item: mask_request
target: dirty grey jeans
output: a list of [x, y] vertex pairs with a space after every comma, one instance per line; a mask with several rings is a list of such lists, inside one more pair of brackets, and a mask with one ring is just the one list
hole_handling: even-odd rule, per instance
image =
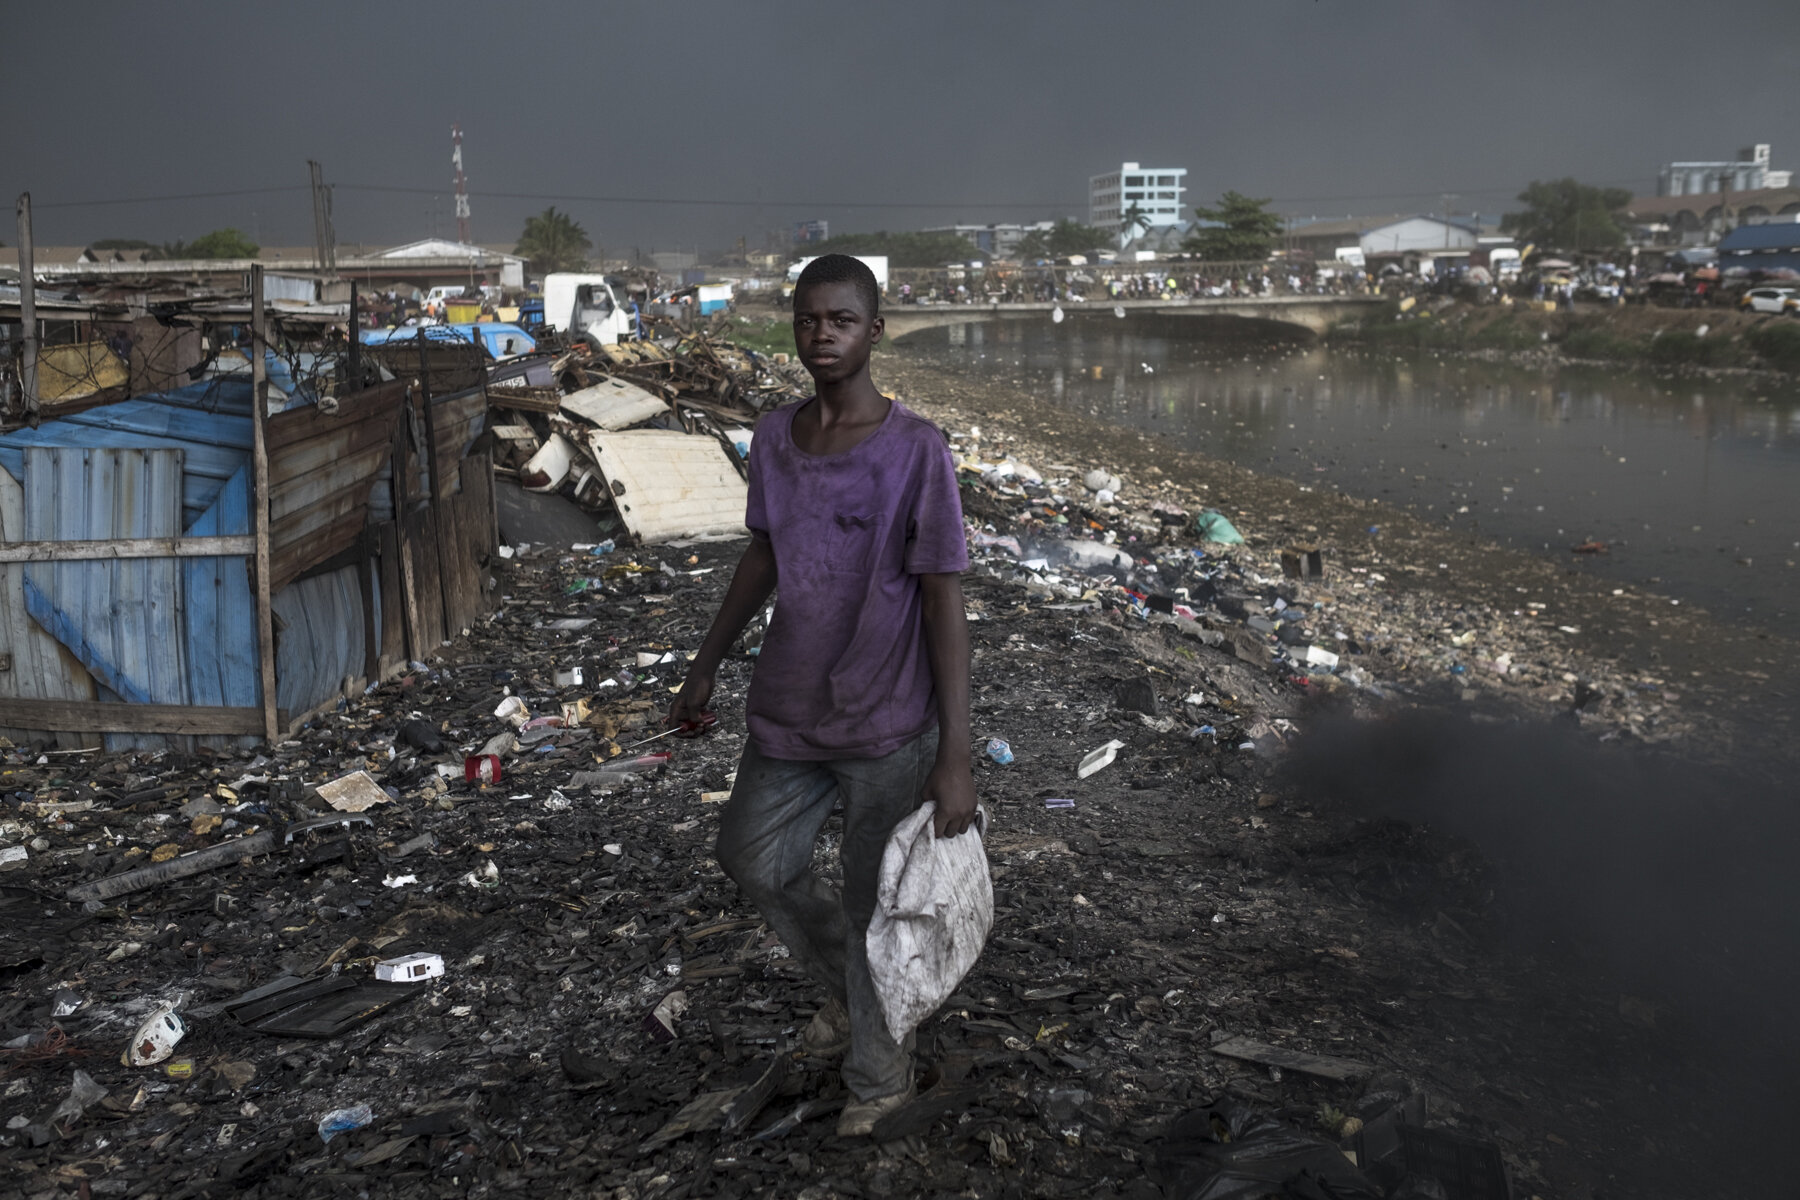
[[[936, 728], [881, 758], [808, 761], [773, 759], [746, 744], [732, 793], [722, 813], [716, 853], [720, 865], [751, 900], [796, 960], [848, 1010], [852, 1037], [841, 1075], [858, 1099], [871, 1100], [905, 1090], [911, 1085], [910, 1053], [889, 1035], [868, 968], [865, 935], [876, 904], [880, 862], [888, 838], [898, 821], [917, 808], [937, 751]], [[810, 870], [816, 838], [840, 795], [845, 807], [841, 860], [845, 884], [841, 895]]]

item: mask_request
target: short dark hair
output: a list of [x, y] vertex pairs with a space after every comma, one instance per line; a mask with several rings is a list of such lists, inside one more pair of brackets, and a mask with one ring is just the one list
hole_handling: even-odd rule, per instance
[[802, 290], [818, 284], [851, 283], [868, 308], [868, 315], [872, 318], [879, 314], [880, 289], [872, 270], [861, 260], [845, 254], [833, 253], [814, 258], [802, 271], [796, 283], [794, 294], [796, 302]]

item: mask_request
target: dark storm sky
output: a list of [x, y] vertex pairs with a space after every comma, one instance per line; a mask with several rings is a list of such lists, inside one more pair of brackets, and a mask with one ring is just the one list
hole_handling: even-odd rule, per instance
[[[1189, 167], [1190, 201], [1207, 202], [1227, 187], [1274, 198], [1284, 213], [1335, 215], [1439, 210], [1448, 191], [1455, 211], [1497, 214], [1529, 179], [1568, 176], [1649, 192], [1663, 160], [1726, 157], [1744, 143], [1772, 141], [1776, 167], [1800, 167], [1800, 3], [1795, 0], [1359, 0], [1238, 0], [1232, 3], [724, 3], [420, 4], [11, 4], [0, 15], [0, 195], [33, 192], [39, 243], [56, 246], [121, 235], [162, 241], [235, 224], [268, 246], [311, 242], [305, 160], [317, 157], [335, 185], [339, 241], [387, 244], [452, 231], [449, 126], [463, 126], [476, 241], [511, 242], [526, 215], [553, 203], [573, 214], [608, 252], [724, 245], [818, 216], [840, 231], [1085, 214], [1086, 178], [1126, 159]], [[184, 199], [138, 199], [277, 187], [261, 194]]]

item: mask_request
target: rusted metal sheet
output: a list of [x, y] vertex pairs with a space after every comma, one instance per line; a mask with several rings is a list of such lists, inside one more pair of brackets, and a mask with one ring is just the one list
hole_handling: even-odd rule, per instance
[[588, 444], [612, 494], [616, 509], [631, 535], [648, 544], [694, 535], [742, 532], [748, 488], [716, 439], [654, 430], [633, 430], [615, 433], [593, 432]]
[[607, 378], [593, 385], [562, 397], [561, 408], [566, 412], [608, 431], [619, 431], [668, 412], [670, 406], [660, 397], [623, 379]]
[[39, 352], [37, 363], [38, 393], [46, 415], [50, 415], [60, 403], [85, 401], [109, 394], [122, 397], [130, 379], [129, 367], [102, 341], [89, 341], [43, 348]]

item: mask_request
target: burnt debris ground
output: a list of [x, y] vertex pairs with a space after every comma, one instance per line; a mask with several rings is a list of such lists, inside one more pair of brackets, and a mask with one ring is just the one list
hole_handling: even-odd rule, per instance
[[[1547, 620], [1507, 619], [1384, 585], [1394, 565], [1327, 544], [1323, 579], [1293, 538], [1265, 534], [1240, 509], [1250, 546], [1202, 544], [1193, 491], [1083, 478], [1086, 470], [938, 414], [957, 437], [977, 560], [965, 581], [974, 647], [977, 783], [989, 811], [997, 925], [978, 966], [918, 1038], [922, 1095], [867, 1142], [835, 1139], [836, 1071], [798, 1051], [798, 1035], [821, 999], [710, 856], [735, 764], [757, 630], [722, 667], [716, 731], [649, 744], [743, 543], [707, 540], [591, 554], [533, 545], [496, 564], [500, 603], [469, 635], [272, 749], [219, 758], [4, 750], [0, 952], [5, 1195], [472, 1195], [549, 1191], [612, 1196], [1150, 1196], [1186, 1193], [1170, 1122], [1202, 1104], [1232, 1105], [1348, 1147], [1411, 1096], [1423, 1123], [1505, 1163], [1514, 1196], [1738, 1195], [1748, 1160], [1715, 1161], [1716, 1098], [1733, 1089], [1697, 1016], [1574, 938], [1531, 936], [1500, 864], [1436, 824], [1401, 822], [1314, 757], [1286, 770], [1308, 727], [1443, 702], [1476, 715], [1466, 730], [1564, 715], [1573, 754], [1622, 754], [1712, 728], [1618, 668], [1572, 658]], [[68, 890], [266, 830], [274, 849], [84, 904]], [[298, 978], [341, 989], [267, 1033], [251, 1026], [286, 1002], [239, 1005], [246, 993]], [[163, 1062], [129, 1067], [119, 1055], [164, 1004], [186, 1031]], [[374, 964], [418, 952], [442, 957], [443, 975], [375, 992]], [[338, 813], [316, 787], [362, 770], [385, 790], [363, 813]], [[1336, 743], [1340, 771], [1378, 780], [1363, 737]], [[1125, 557], [1068, 549], [1069, 529], [1113, 536]], [[1116, 740], [1112, 763], [1080, 779], [1083, 756]], [[1012, 762], [985, 753], [988, 738], [1005, 739]]]

